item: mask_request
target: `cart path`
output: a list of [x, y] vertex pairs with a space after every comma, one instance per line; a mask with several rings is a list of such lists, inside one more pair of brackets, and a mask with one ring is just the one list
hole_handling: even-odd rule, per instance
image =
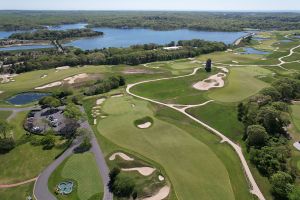
[[[189, 74], [185, 75], [177, 76], [173, 77], [163, 78], [156, 79], [143, 81], [132, 84], [127, 85], [126, 90], [126, 92], [130, 95], [140, 99], [161, 105], [171, 108], [187, 116], [188, 117], [201, 125], [221, 138], [221, 143], [226, 142], [231, 146], [232, 146], [235, 151], [239, 157], [245, 173], [250, 185], [250, 192], [258, 197], [259, 200], [265, 200], [265, 199], [256, 182], [251, 172], [247, 162], [243, 154], [241, 147], [239, 146], [227, 137], [220, 132], [213, 128], [207, 124], [199, 120], [186, 112], [187, 108], [195, 106], [195, 105], [185, 105], [185, 107], [181, 108], [176, 107], [176, 104], [167, 104], [159, 101], [144, 97], [138, 95], [131, 92], [130, 89], [134, 87], [135, 86], [145, 83], [153, 82], [157, 81], [175, 79], [192, 76], [196, 74], [196, 72], [201, 68], [195, 68], [193, 72]], [[208, 101], [202, 104], [202, 105], [204, 105], [212, 101]], [[202, 106], [201, 105], [197, 105], [198, 106]]]
[[33, 182], [37, 180], [37, 177], [35, 177], [35, 178], [24, 181], [18, 183], [10, 184], [0, 184], [0, 189], [5, 188], [11, 188], [15, 187], [29, 183]]

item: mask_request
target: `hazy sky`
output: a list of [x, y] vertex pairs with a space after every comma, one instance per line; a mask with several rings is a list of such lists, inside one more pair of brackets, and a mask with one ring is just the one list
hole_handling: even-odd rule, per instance
[[104, 10], [300, 10], [300, 0], [227, 0], [0, 0], [0, 9], [31, 10]]

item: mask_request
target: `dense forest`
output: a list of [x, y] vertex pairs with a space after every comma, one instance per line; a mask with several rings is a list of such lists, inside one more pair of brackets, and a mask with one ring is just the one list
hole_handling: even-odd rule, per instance
[[[34, 51], [10, 52], [0, 52], [0, 60], [4, 60], [4, 65], [9, 66], [0, 69], [4, 70], [9, 73], [19, 73], [31, 71], [33, 70], [53, 68], [61, 66], [96, 65], [106, 64], [113, 65], [121, 64], [134, 65], [158, 61], [163, 61], [184, 58], [192, 57], [217, 51], [223, 51], [227, 49], [227, 45], [221, 42], [210, 42], [202, 40], [191, 40], [189, 41], [181, 41], [177, 42], [183, 46], [181, 48], [174, 50], [165, 50], [162, 45], [151, 44], [139, 45], [135, 45], [128, 48], [117, 48], [97, 49], [88, 51], [84, 51], [77, 49], [70, 48], [66, 50], [64, 54], [62, 54], [53, 49]], [[169, 46], [175, 44], [175, 42], [173, 42], [165, 46]]]
[[185, 28], [198, 30], [219, 31], [241, 31], [245, 29], [256, 29], [271, 30], [275, 29], [282, 30], [291, 30], [300, 29], [300, 13], [274, 13], [250, 12], [246, 13], [232, 12], [178, 12], [144, 11], [137, 12], [139, 11], [0, 11], [0, 30], [24, 30], [45, 28], [45, 25], [57, 25], [71, 23], [88, 23], [90, 27], [106, 27], [129, 28], [140, 27], [160, 30]]
[[10, 36], [9, 35], [9, 39], [28, 40], [61, 40], [69, 38], [88, 37], [99, 36], [104, 34], [105, 33], [101, 32], [94, 31], [90, 29], [73, 29], [69, 30], [60, 31], [56, 30], [39, 30], [31, 32], [27, 32], [15, 33]]

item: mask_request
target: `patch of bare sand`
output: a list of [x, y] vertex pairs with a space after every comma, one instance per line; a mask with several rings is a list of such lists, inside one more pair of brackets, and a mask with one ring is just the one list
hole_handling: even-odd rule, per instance
[[155, 195], [151, 197], [143, 198], [143, 200], [162, 200], [168, 197], [168, 196], [170, 192], [170, 188], [169, 186], [165, 186], [159, 190], [158, 193], [155, 194]]
[[123, 94], [116, 94], [111, 96], [113, 98], [121, 97], [125, 95]]
[[89, 76], [85, 73], [81, 73], [83, 74], [78, 74], [64, 79], [65, 82], [66, 80], [68, 84], [74, 84], [76, 80], [86, 78]]
[[0, 74], [1, 83], [15, 82], [14, 81], [16, 80], [12, 79], [18, 75], [16, 74]]
[[122, 171], [138, 171], [141, 175], [145, 176], [149, 176], [150, 175], [156, 170], [155, 168], [147, 167], [138, 167], [136, 168], [122, 168]]
[[96, 105], [100, 105], [107, 99], [103, 98], [98, 99], [96, 101]]
[[70, 68], [70, 66], [64, 66], [60, 67], [57, 67], [56, 70], [65, 70]]
[[147, 122], [145, 123], [142, 124], [138, 125], [137, 124], [138, 128], [145, 129], [149, 128], [152, 124], [151, 122]]
[[208, 78], [204, 80], [194, 84], [193, 87], [198, 90], [205, 91], [210, 90], [212, 88], [219, 88], [224, 87], [224, 82], [223, 78], [227, 76], [226, 75], [225, 73], [219, 73], [214, 75], [213, 75]]
[[34, 89], [38, 90], [50, 88], [62, 85], [62, 82], [60, 81], [56, 81], [58, 82], [54, 82], [43, 86], [37, 87]]
[[128, 161], [132, 161], [135, 159], [133, 158], [132, 158], [125, 154], [121, 152], [118, 152], [113, 154], [109, 157], [109, 161], [110, 159], [111, 161], [116, 159], [116, 156], [118, 156], [122, 158], [124, 160]]

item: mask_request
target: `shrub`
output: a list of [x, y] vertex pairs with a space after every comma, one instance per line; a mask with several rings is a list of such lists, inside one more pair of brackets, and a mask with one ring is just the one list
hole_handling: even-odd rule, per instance
[[15, 142], [13, 138], [2, 138], [4, 139], [0, 139], [0, 152], [1, 154], [6, 153], [7, 153], [15, 147]]
[[90, 144], [90, 139], [87, 137], [85, 137], [83, 141], [79, 146], [74, 149], [74, 153], [83, 153], [87, 151], [89, 151], [92, 146], [91, 142]]
[[47, 135], [42, 138], [40, 143], [41, 143], [42, 146], [43, 144], [43, 149], [47, 150], [52, 149], [55, 145], [55, 140], [54, 136], [53, 136], [49, 134]]

